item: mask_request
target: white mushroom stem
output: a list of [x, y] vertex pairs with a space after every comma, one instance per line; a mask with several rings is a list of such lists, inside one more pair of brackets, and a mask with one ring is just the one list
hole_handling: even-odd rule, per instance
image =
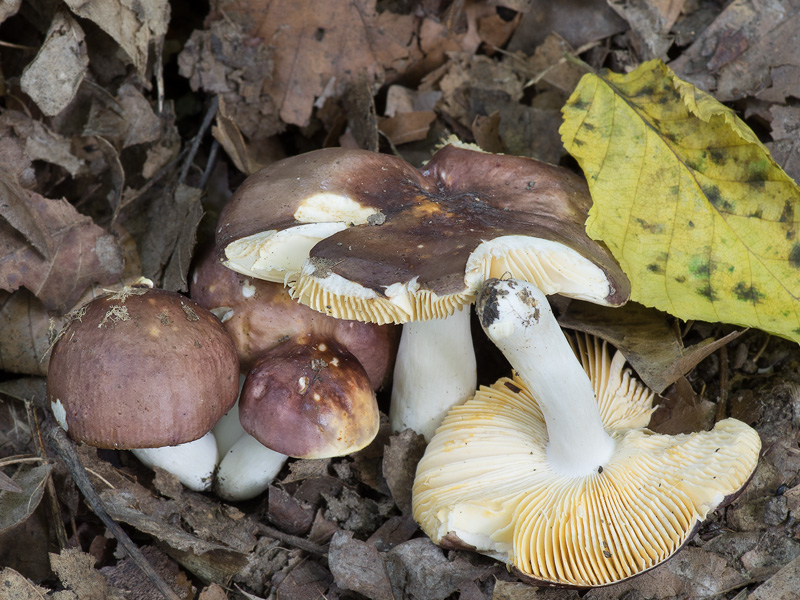
[[239, 422], [238, 401], [233, 408], [221, 418], [214, 429], [221, 458], [214, 483], [214, 492], [223, 499], [230, 501], [241, 501], [253, 498], [264, 492], [280, 471], [288, 457], [264, 446], [244, 430]]
[[214, 490], [218, 496], [229, 501], [240, 501], [250, 499], [261, 494], [278, 474], [286, 461], [288, 457], [264, 446], [249, 434], [244, 433], [222, 458], [216, 476]]
[[150, 468], [159, 467], [176, 476], [183, 485], [189, 489], [196, 491], [203, 491], [209, 489], [213, 479], [214, 471], [218, 462], [218, 451], [216, 441], [213, 433], [209, 432], [199, 439], [186, 443], [174, 446], [155, 448], [131, 449], [132, 453], [144, 464]]
[[476, 362], [470, 330], [470, 311], [467, 307], [446, 318], [406, 323], [403, 328], [395, 365], [391, 398], [390, 417], [392, 431], [397, 432], [409, 428], [424, 436], [429, 441], [451, 407], [463, 403], [474, 394], [477, 380]]
[[547, 450], [548, 462], [553, 470], [566, 476], [582, 476], [594, 472], [607, 463], [614, 451], [615, 442], [604, 428], [591, 382], [563, 334], [551, 310], [546, 296], [534, 285], [520, 280], [492, 280], [487, 281], [478, 298], [477, 309], [481, 323], [489, 338], [498, 346], [539, 403], [545, 420], [549, 439]]

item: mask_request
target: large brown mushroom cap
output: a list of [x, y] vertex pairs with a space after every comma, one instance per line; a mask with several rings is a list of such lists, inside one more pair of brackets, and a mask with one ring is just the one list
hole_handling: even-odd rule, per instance
[[264, 354], [247, 375], [239, 400], [239, 418], [243, 428], [265, 446], [277, 452], [299, 458], [318, 458], [344, 455], [361, 449], [374, 439], [379, 427], [380, 417], [376, 400], [366, 373], [357, 359], [338, 343], [311, 335], [302, 335], [289, 340]]
[[617, 444], [613, 455], [607, 465], [586, 476], [571, 476], [553, 471], [547, 460], [548, 433], [540, 406], [520, 378], [503, 378], [490, 387], [482, 387], [468, 403], [453, 408], [433, 438], [419, 464], [413, 490], [413, 517], [436, 544], [476, 550], [509, 563], [522, 578], [536, 584], [590, 587], [614, 583], [646, 571], [673, 555], [690, 537], [700, 522], [744, 486], [755, 469], [761, 443], [755, 431], [733, 418], [718, 422], [713, 430], [678, 436], [659, 435], [643, 428], [649, 420], [652, 395], [623, 368], [624, 360], [618, 353], [613, 360], [597, 341], [582, 348], [581, 359], [592, 380], [605, 429]]
[[[420, 171], [393, 157], [360, 151], [325, 149], [280, 161], [248, 179], [231, 200], [220, 221], [217, 240], [231, 269], [291, 283], [294, 297], [313, 308], [336, 317], [382, 323], [442, 317], [471, 302], [481, 282], [489, 277], [509, 276], [532, 280], [550, 294], [590, 275], [596, 287], [587, 295], [602, 303], [622, 304], [629, 295], [629, 282], [605, 247], [589, 239], [582, 227], [591, 201], [585, 181], [567, 170], [527, 158], [490, 154], [448, 144]], [[307, 235], [308, 223], [336, 225]], [[298, 261], [309, 255], [301, 269]]]
[[238, 386], [238, 362], [231, 338], [215, 317], [189, 298], [169, 291], [134, 287], [96, 298], [76, 312], [53, 348], [47, 379], [47, 394], [55, 415], [71, 437], [97, 447], [114, 448], [145, 448], [177, 445], [202, 437], [236, 401]]
[[193, 273], [190, 289], [191, 296], [204, 307], [217, 313], [231, 336], [237, 349], [242, 371], [247, 371], [263, 353], [296, 336], [309, 333], [336, 341], [356, 357], [366, 371], [376, 391], [390, 377], [400, 333], [399, 328], [391, 325], [382, 326], [350, 320], [336, 319], [316, 311], [292, 299], [288, 292], [282, 285], [245, 276], [225, 267], [218, 261], [214, 252], [206, 252], [201, 257]]

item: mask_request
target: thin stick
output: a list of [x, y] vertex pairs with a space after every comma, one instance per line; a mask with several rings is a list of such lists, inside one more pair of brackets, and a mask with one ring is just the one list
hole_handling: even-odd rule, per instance
[[169, 600], [180, 600], [180, 598], [161, 577], [126, 533], [108, 514], [101, 499], [90, 481], [71, 441], [67, 437], [64, 431], [49, 419], [44, 425], [43, 429], [47, 440], [66, 466], [89, 506], [125, 550], [133, 561], [164, 597]]
[[[48, 476], [46, 481], [47, 507], [50, 518], [50, 522], [54, 527], [57, 541], [61, 550], [69, 548], [69, 543], [63, 520], [61, 517], [61, 510], [56, 490], [52, 476]], [[37, 455], [46, 461], [46, 452], [39, 421], [36, 412], [34, 405], [30, 400], [25, 400], [25, 406], [30, 429]]]
[[279, 530], [264, 524], [259, 523], [258, 528], [259, 532], [269, 537], [273, 538], [307, 552], [315, 555], [322, 556], [326, 555], [328, 551], [326, 547], [315, 544], [303, 538], [285, 533]]
[[716, 409], [715, 422], [722, 420], [727, 416], [729, 393], [730, 386], [729, 381], [729, 372], [727, 347], [723, 345], [719, 350], [720, 373], [719, 382], [720, 389], [719, 392], [719, 397]]
[[185, 179], [207, 129], [209, 128], [217, 112], [219, 104], [219, 100], [218, 96], [214, 96], [201, 124], [200, 128], [194, 138], [188, 154], [181, 169], [178, 180], [178, 185], [182, 184]]

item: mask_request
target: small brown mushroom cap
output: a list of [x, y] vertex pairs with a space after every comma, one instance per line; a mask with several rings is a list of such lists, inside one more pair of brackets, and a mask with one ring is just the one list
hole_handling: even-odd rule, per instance
[[[444, 317], [472, 300], [483, 279], [506, 275], [532, 281], [549, 294], [586, 277], [595, 279], [594, 289], [586, 294], [600, 304], [622, 305], [629, 296], [629, 282], [606, 248], [587, 237], [583, 226], [591, 201], [585, 180], [570, 171], [528, 158], [492, 154], [449, 144], [438, 151], [420, 171], [394, 157], [353, 150], [325, 149], [281, 161], [250, 177], [234, 195], [221, 217], [216, 239], [230, 268], [290, 283], [293, 296], [314, 309], [339, 318], [385, 323]], [[299, 232], [310, 223], [336, 225], [306, 238]], [[302, 267], [297, 262], [302, 254], [309, 255]]]
[[264, 354], [247, 375], [239, 400], [239, 417], [243, 428], [265, 446], [277, 452], [299, 458], [318, 458], [345, 455], [365, 447], [377, 435], [380, 419], [378, 406], [367, 375], [358, 360], [337, 342], [316, 336], [302, 335], [291, 339]]
[[47, 379], [47, 395], [56, 417], [72, 438], [94, 446], [108, 448], [147, 448], [177, 445], [197, 439], [207, 433], [236, 400], [238, 388], [238, 360], [230, 337], [216, 317], [189, 298], [165, 290], [134, 287], [93, 299], [74, 313], [53, 348]]
[[391, 376], [401, 328], [391, 325], [382, 326], [350, 320], [337, 319], [318, 312], [292, 299], [289, 293], [282, 285], [245, 276], [223, 266], [218, 260], [213, 250], [202, 254], [192, 275], [190, 294], [199, 304], [216, 313], [231, 336], [238, 352], [241, 371], [248, 371], [263, 353], [296, 336], [309, 333], [336, 341], [356, 357], [367, 373], [374, 389], [379, 389]]
[[547, 462], [548, 431], [539, 405], [519, 377], [501, 379], [490, 387], [482, 387], [470, 401], [453, 408], [435, 434], [418, 466], [413, 492], [413, 517], [436, 544], [475, 550], [507, 562], [524, 580], [539, 585], [555, 585], [581, 588], [609, 585], [639, 574], [673, 556], [690, 538], [702, 520], [740, 491], [755, 471], [761, 443], [755, 430], [734, 419], [721, 420], [712, 430], [677, 436], [659, 435], [644, 428], [651, 413], [652, 394], [624, 368], [624, 359], [619, 353], [612, 359], [597, 340], [581, 348], [581, 360], [592, 380], [605, 429], [617, 445], [610, 462], [587, 476], [570, 476], [556, 472]]

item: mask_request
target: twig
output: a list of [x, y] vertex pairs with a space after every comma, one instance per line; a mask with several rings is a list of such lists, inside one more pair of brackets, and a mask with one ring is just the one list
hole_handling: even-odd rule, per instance
[[727, 414], [728, 401], [729, 395], [729, 371], [727, 347], [724, 344], [719, 350], [720, 373], [719, 392], [719, 397], [716, 408], [715, 423], [725, 418]]
[[210, 127], [212, 121], [216, 115], [218, 109], [219, 101], [218, 96], [214, 96], [201, 124], [200, 128], [194, 138], [188, 154], [185, 159], [184, 163], [180, 172], [177, 184], [179, 185], [183, 183], [185, 179], [207, 129]]
[[[52, 477], [48, 475], [46, 483], [46, 489], [48, 501], [47, 507], [50, 514], [50, 523], [54, 526], [57, 541], [61, 550], [69, 548], [69, 543], [64, 523], [61, 517], [61, 511], [55, 486]], [[25, 400], [25, 406], [32, 437], [37, 454], [41, 459], [46, 460], [46, 452], [39, 421], [37, 417], [35, 408], [33, 404], [30, 400]]]
[[61, 428], [51, 421], [46, 421], [43, 429], [47, 440], [58, 455], [62, 459], [89, 506], [125, 550], [133, 561], [164, 597], [169, 600], [180, 600], [180, 598], [169, 586], [157, 572], [123, 529], [108, 514], [101, 499], [90, 482], [83, 466], [72, 443]]
[[273, 538], [307, 552], [315, 555], [322, 556], [326, 555], [328, 551], [326, 547], [318, 545], [303, 538], [285, 533], [279, 530], [259, 522], [258, 526], [259, 532], [269, 537]]
[[199, 185], [199, 189], [204, 190], [216, 164], [218, 152], [220, 145], [218, 141], [215, 138], [212, 143], [204, 172]]

